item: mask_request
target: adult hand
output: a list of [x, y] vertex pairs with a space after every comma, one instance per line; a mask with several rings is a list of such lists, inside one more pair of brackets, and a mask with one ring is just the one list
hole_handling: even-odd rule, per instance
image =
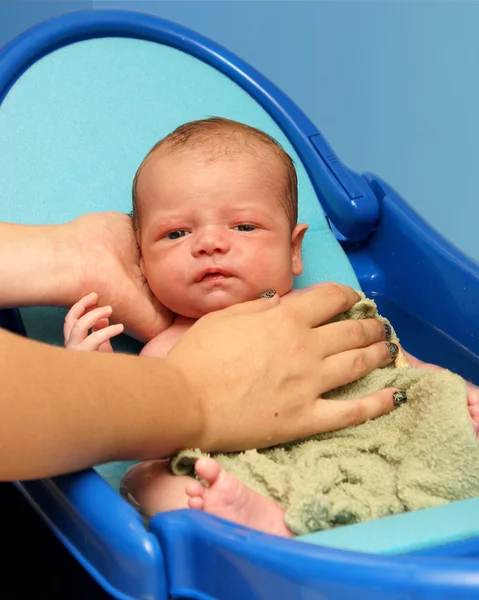
[[5, 223], [0, 223], [0, 267], [2, 286], [0, 308], [42, 305], [70, 308], [83, 297], [92, 292], [98, 292], [98, 304], [113, 306], [112, 321], [123, 323], [127, 332], [143, 340], [150, 340], [172, 323], [172, 314], [154, 298], [141, 272], [139, 251], [130, 216], [117, 212], [85, 214], [67, 224], [30, 226]]
[[98, 306], [108, 305], [112, 307], [111, 322], [124, 324], [126, 332], [143, 340], [149, 340], [169, 326], [172, 321], [172, 314], [153, 295], [140, 269], [140, 255], [130, 216], [116, 212], [103, 212], [83, 215], [71, 222], [64, 225], [63, 235], [72, 240], [73, 260], [73, 269], [78, 288], [76, 294], [75, 302], [92, 291], [98, 293]]
[[[0, 371], [9, 374], [1, 387], [4, 400], [0, 428], [0, 444], [9, 461], [2, 461], [0, 479], [23, 479], [44, 477], [114, 460], [144, 459], [171, 455], [183, 448], [198, 447], [207, 450], [240, 450], [273, 445], [359, 422], [386, 412], [393, 407], [391, 390], [383, 391], [366, 399], [349, 401], [331, 401], [320, 399], [323, 392], [342, 385], [391, 360], [384, 341], [384, 330], [376, 320], [346, 321], [316, 327], [351, 306], [359, 299], [353, 290], [330, 284], [298, 296], [287, 303], [278, 305], [278, 299], [263, 299], [206, 315], [190, 329], [163, 360], [110, 353], [75, 352], [31, 341], [0, 329]], [[15, 297], [25, 297], [22, 291], [17, 289]], [[42, 436], [37, 435], [40, 421]]]
[[200, 427], [189, 445], [207, 451], [230, 451], [266, 447], [359, 423], [390, 411], [393, 407], [393, 389], [383, 390], [362, 399], [343, 401], [320, 399], [323, 393], [356, 380], [378, 367], [385, 366], [393, 360], [385, 343], [385, 330], [380, 322], [373, 319], [344, 321], [321, 325], [337, 315], [350, 309], [360, 298], [351, 288], [332, 283], [319, 286], [279, 305], [279, 298], [263, 299], [239, 305], [202, 317], [178, 342], [165, 359], [166, 363], [180, 370], [190, 389], [190, 394], [201, 406], [191, 406], [195, 413], [202, 415]]

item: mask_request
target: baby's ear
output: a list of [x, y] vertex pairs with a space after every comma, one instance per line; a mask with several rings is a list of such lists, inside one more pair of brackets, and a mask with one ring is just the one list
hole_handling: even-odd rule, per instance
[[308, 228], [308, 224], [301, 223], [296, 225], [292, 232], [291, 239], [292, 263], [292, 271], [293, 275], [297, 276], [301, 275], [303, 270], [302, 251], [302, 245], [305, 234]]
[[138, 218], [132, 213], [131, 212], [129, 216], [132, 218], [132, 226], [135, 237], [140, 255], [141, 257], [141, 236], [139, 227]]
[[135, 234], [137, 245], [139, 259], [139, 263], [142, 274], [144, 275], [144, 264], [141, 245], [141, 236], [139, 230], [140, 229], [135, 229]]

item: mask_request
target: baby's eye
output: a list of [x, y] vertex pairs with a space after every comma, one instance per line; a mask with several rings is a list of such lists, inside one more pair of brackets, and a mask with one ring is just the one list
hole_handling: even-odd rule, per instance
[[256, 229], [256, 226], [249, 224], [241, 224], [234, 227], [239, 231], [248, 232], [252, 231]]
[[168, 232], [165, 236], [166, 238], [170, 240], [176, 240], [188, 234], [187, 230], [175, 230]]

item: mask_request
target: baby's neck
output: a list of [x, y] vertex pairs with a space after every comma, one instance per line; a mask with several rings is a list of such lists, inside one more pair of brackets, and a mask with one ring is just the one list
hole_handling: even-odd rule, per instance
[[174, 324], [178, 325], [187, 326], [191, 327], [198, 319], [191, 318], [180, 315], [176, 315], [174, 319]]

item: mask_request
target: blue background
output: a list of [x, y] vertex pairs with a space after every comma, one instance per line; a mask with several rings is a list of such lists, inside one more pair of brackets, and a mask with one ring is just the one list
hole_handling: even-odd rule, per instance
[[147, 11], [175, 21], [198, 31], [222, 44], [258, 69], [293, 99], [322, 131], [343, 161], [355, 170], [375, 172], [386, 180], [421, 214], [435, 227], [470, 256], [479, 261], [479, 242], [476, 230], [479, 219], [479, 199], [476, 190], [479, 129], [479, 79], [477, 75], [479, 3], [433, 1], [423, 2], [247, 1], [101, 1], [77, 2], [30, 0], [0, 0], [0, 46], [28, 27], [49, 17], [82, 8], [120, 8]]

